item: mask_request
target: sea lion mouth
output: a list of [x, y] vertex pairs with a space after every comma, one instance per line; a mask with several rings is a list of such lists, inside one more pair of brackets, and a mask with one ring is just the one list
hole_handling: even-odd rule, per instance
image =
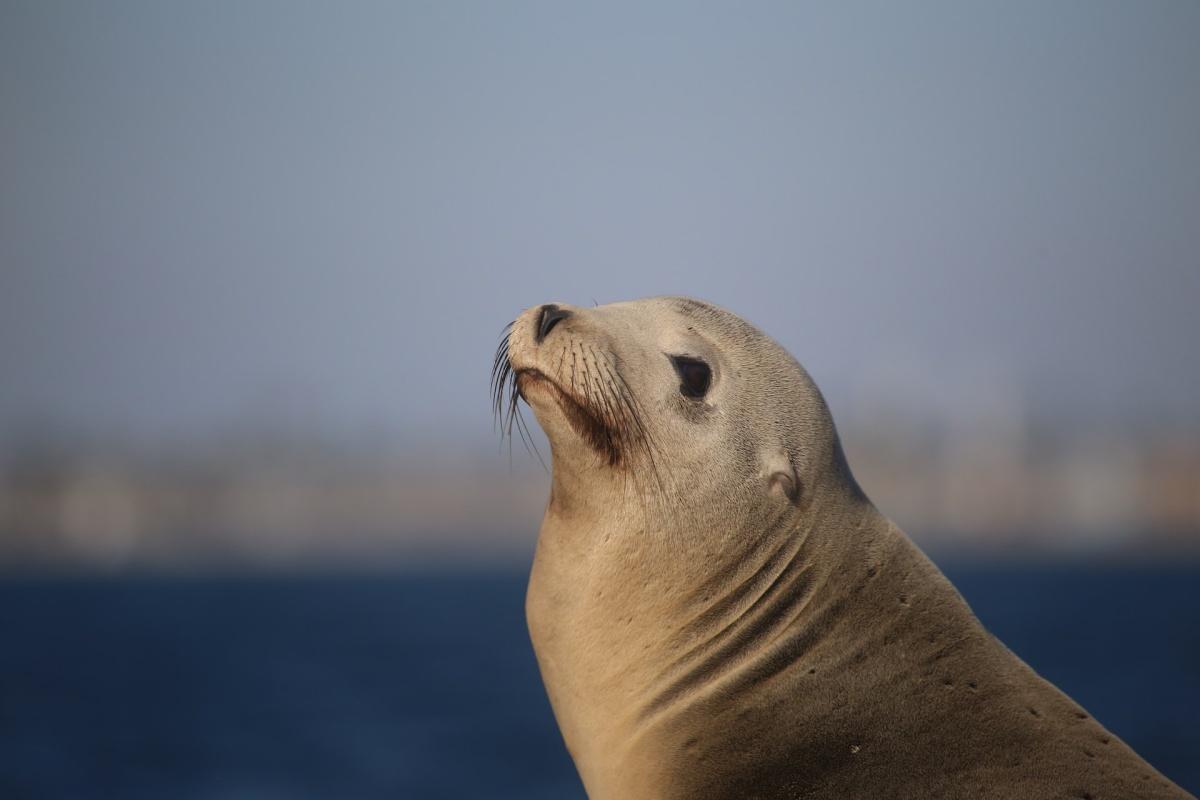
[[501, 434], [511, 442], [514, 428], [531, 453], [541, 458], [520, 412], [518, 400], [528, 401], [536, 393], [549, 393], [574, 432], [611, 467], [622, 467], [640, 486], [642, 474], [649, 475], [661, 495], [665, 491], [658, 466], [661, 457], [658, 446], [646, 424], [647, 414], [623, 375], [621, 361], [616, 355], [585, 342], [576, 342], [577, 369], [574, 354], [570, 376], [552, 377], [533, 366], [523, 357], [519, 360], [511, 359], [509, 351], [511, 324], [504, 329], [493, 363], [491, 385], [493, 408]]
[[515, 382], [517, 391], [522, 399], [529, 402], [526, 392], [536, 387], [545, 389], [550, 392], [573, 430], [611, 465], [616, 466], [621, 460], [620, 434], [607, 423], [604, 417], [592, 408], [586, 400], [577, 397], [535, 367], [516, 369]]

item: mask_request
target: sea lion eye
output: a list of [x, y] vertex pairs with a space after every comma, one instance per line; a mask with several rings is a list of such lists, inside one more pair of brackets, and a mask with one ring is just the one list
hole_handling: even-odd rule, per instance
[[711, 379], [711, 368], [703, 361], [695, 358], [684, 356], [670, 356], [673, 365], [680, 378], [680, 393], [689, 398], [696, 399], [704, 397], [710, 385]]

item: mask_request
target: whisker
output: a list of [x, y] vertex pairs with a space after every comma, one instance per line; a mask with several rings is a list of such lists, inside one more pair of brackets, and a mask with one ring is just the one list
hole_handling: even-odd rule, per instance
[[[603, 401], [605, 412], [620, 441], [620, 450], [628, 462], [632, 448], [631, 424], [617, 391], [607, 360], [600, 358], [593, 348], [588, 347], [605, 379], [603, 384], [597, 376], [597, 389]], [[628, 494], [628, 483], [632, 470], [626, 468], [622, 473], [622, 494]]]
[[490, 385], [491, 402], [494, 419], [494, 428], [498, 428], [501, 436], [501, 448], [507, 438], [509, 445], [509, 458], [511, 470], [511, 414], [515, 404], [516, 384], [509, 356], [508, 334], [514, 324], [510, 322], [503, 328], [492, 366]]
[[526, 421], [518, 408], [516, 414], [517, 429], [520, 435], [522, 441], [526, 448], [527, 452], [531, 453], [538, 461], [544, 470], [549, 474], [549, 469], [538, 448]]
[[494, 428], [498, 428], [501, 438], [501, 448], [507, 442], [509, 454], [510, 470], [512, 466], [512, 444], [514, 427], [525, 449], [538, 460], [544, 470], [549, 471], [530, 430], [520, 410], [521, 394], [509, 356], [508, 336], [515, 322], [511, 322], [504, 326], [494, 359], [491, 373], [490, 390], [494, 420]]
[[620, 359], [614, 356], [612, 375], [620, 386], [619, 395], [629, 408], [629, 416], [636, 428], [639, 440], [642, 445], [639, 449], [644, 453], [649, 463], [650, 470], [659, 492], [660, 500], [669, 497], [659, 465], [660, 449], [657, 442], [643, 421], [646, 417], [645, 409], [630, 388], [620, 369]]
[[[662, 450], [647, 424], [646, 410], [625, 379], [620, 358], [614, 354], [598, 351], [589, 344], [572, 339], [563, 346], [557, 362], [556, 378], [568, 393], [575, 395], [584, 410], [593, 420], [588, 436], [598, 455], [614, 467], [622, 466], [622, 494], [634, 487], [643, 498], [643, 504], [653, 496], [668, 497], [669, 479], [661, 467]], [[508, 335], [514, 323], [505, 326], [493, 360], [490, 378], [490, 396], [495, 426], [500, 434], [502, 448], [507, 440], [511, 470], [513, 438], [519, 438], [525, 450], [536, 458], [544, 470], [550, 471], [519, 405], [524, 402], [510, 358]], [[637, 461], [641, 461], [649, 476], [644, 475]]]

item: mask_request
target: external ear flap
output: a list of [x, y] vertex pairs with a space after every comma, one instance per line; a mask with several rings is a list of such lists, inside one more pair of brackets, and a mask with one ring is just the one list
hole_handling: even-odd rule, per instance
[[802, 487], [797, 475], [794, 464], [788, 454], [782, 450], [778, 450], [767, 455], [765, 460], [764, 471], [767, 476], [770, 491], [782, 493], [793, 505], [799, 505], [802, 494]]

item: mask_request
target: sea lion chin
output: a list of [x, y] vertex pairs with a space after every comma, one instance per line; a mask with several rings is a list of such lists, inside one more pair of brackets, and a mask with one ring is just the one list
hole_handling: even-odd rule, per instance
[[530, 405], [540, 402], [540, 392], [549, 396], [578, 436], [589, 445], [611, 465], [617, 465], [621, 459], [620, 438], [613, 429], [602, 408], [596, 408], [589, 396], [578, 397], [535, 368], [523, 368], [516, 371], [517, 392]]
[[664, 297], [586, 308], [557, 303], [533, 307], [516, 318], [497, 355], [492, 377], [496, 409], [510, 432], [523, 398], [548, 436], [552, 458], [551, 497], [541, 527], [526, 600], [527, 619], [541, 675], [565, 742], [592, 800], [715, 798], [1103, 798], [1183, 798], [1188, 796], [988, 634], [947, 579], [862, 492], [847, 465], [828, 406], [808, 374], [782, 347], [741, 318], [710, 304], [686, 298]]

